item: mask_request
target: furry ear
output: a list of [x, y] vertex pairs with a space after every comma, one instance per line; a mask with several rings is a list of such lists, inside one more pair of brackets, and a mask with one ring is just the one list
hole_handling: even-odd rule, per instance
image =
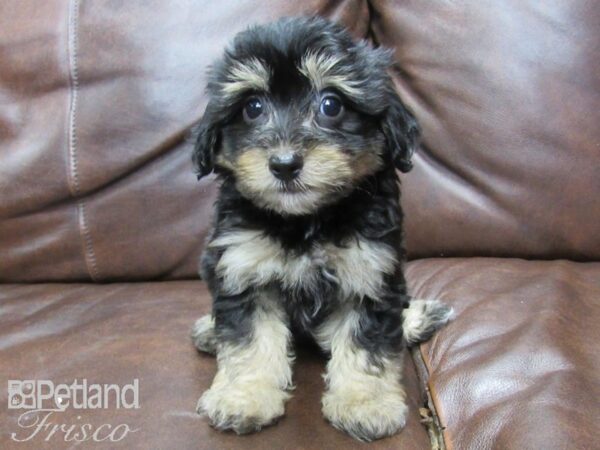
[[201, 120], [194, 130], [192, 135], [195, 140], [195, 144], [192, 156], [192, 160], [197, 174], [198, 179], [199, 179], [211, 173], [214, 167], [214, 157], [218, 147], [220, 138], [220, 126], [214, 115], [210, 104], [209, 103]]
[[390, 103], [382, 121], [382, 128], [386, 141], [386, 146], [389, 153], [396, 168], [403, 172], [409, 172], [412, 168], [411, 158], [418, 144], [420, 134], [420, 130], [417, 121], [410, 111], [405, 107], [396, 93], [392, 90], [390, 94]]

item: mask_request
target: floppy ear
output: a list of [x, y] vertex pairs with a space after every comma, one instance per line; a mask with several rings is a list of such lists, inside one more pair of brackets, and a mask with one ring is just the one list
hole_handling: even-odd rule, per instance
[[403, 172], [409, 172], [412, 168], [411, 158], [417, 146], [420, 134], [420, 130], [417, 121], [410, 111], [403, 104], [395, 91], [391, 90], [390, 97], [390, 103], [382, 121], [382, 130], [386, 140], [386, 146], [389, 153], [396, 168]]
[[195, 144], [192, 156], [192, 160], [197, 174], [198, 180], [212, 172], [214, 165], [214, 156], [220, 141], [220, 125], [216, 118], [209, 103], [201, 120], [194, 130], [192, 135], [195, 139]]

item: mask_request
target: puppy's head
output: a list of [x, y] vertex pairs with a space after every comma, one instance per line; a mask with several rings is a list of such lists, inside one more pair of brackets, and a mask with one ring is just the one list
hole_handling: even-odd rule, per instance
[[388, 51], [370, 48], [365, 42], [355, 42], [343, 28], [320, 18], [287, 18], [265, 26], [258, 26], [239, 33], [220, 61], [212, 69], [208, 86], [209, 102], [204, 115], [196, 130], [197, 138], [194, 154], [194, 160], [199, 177], [214, 171], [233, 178], [240, 193], [259, 207], [290, 215], [310, 214], [350, 193], [362, 179], [392, 165], [405, 172], [411, 169], [410, 158], [416, 144], [418, 129], [415, 119], [404, 106], [393, 89], [387, 70], [392, 62]]

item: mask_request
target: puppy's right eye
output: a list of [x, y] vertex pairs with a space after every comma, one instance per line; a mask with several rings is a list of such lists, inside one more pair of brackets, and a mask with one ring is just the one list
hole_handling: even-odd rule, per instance
[[253, 97], [248, 100], [245, 105], [243, 111], [243, 117], [246, 122], [251, 122], [257, 119], [263, 112], [263, 106], [261, 101], [258, 97]]
[[324, 115], [331, 118], [335, 118], [339, 116], [342, 112], [343, 107], [342, 103], [340, 99], [333, 95], [326, 95], [321, 101], [320, 108], [320, 112]]

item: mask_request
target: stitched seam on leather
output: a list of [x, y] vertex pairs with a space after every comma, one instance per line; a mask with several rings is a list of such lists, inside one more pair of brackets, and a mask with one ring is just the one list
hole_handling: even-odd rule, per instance
[[70, 94], [68, 133], [69, 165], [69, 187], [72, 195], [77, 199], [78, 225], [83, 247], [84, 258], [89, 275], [95, 281], [99, 278], [96, 258], [90, 233], [87, 224], [86, 206], [85, 201], [81, 196], [79, 181], [77, 154], [76, 116], [79, 88], [78, 61], [77, 62], [78, 50], [79, 13], [80, 7], [79, 0], [71, 0], [69, 3], [68, 26], [68, 51]]

